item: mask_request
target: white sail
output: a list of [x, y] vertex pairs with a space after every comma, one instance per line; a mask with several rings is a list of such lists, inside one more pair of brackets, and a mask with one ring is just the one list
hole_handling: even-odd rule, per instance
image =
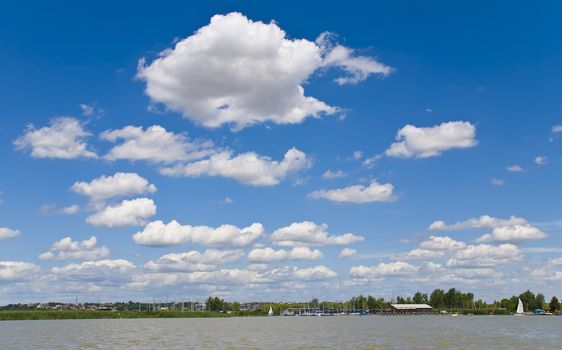
[[268, 312], [269, 317], [270, 316], [272, 316], [273, 315], [273, 311], [271, 305]]
[[522, 301], [521, 300], [520, 298], [519, 300], [517, 309], [516, 314], [524, 314], [524, 310]]

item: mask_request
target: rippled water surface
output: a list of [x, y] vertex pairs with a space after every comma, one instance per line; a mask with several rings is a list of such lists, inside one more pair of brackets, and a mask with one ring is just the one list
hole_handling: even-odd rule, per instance
[[96, 320], [16, 321], [0, 322], [0, 346], [2, 350], [13, 349], [174, 349], [209, 348], [228, 349], [240, 348], [247, 349], [312, 349], [323, 348], [346, 349], [562, 349], [562, 317], [467, 316], [460, 317], [434, 316], [339, 316], [335, 317], [280, 317], [193, 319], [142, 319]]

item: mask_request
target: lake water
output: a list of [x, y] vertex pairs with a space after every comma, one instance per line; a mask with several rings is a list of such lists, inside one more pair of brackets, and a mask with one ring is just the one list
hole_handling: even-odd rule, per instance
[[0, 322], [0, 346], [1, 350], [22, 349], [189, 349], [195, 348], [208, 349], [316, 349], [321, 348], [344, 349], [553, 349], [562, 348], [562, 317], [466, 316], [457, 317], [441, 316], [339, 316], [335, 317], [269, 317], [247, 318], [176, 319], [66, 320], [42, 321], [10, 321]]

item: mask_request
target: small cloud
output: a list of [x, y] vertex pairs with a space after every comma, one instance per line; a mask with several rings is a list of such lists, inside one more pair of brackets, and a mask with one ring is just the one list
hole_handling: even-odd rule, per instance
[[73, 205], [59, 209], [58, 213], [60, 214], [67, 215], [72, 215], [78, 212], [80, 208], [77, 204]]
[[384, 154], [380, 153], [382, 154], [377, 154], [370, 158], [366, 159], [363, 163], [363, 165], [369, 168], [372, 168], [376, 162], [382, 158]]
[[451, 121], [428, 127], [418, 127], [408, 124], [398, 131], [395, 137], [396, 141], [390, 145], [384, 153], [387, 157], [410, 158], [417, 158], [419, 159], [440, 156], [443, 152], [454, 149], [465, 149], [474, 147], [479, 143], [476, 139], [476, 127], [469, 122], [463, 121]]
[[548, 163], [548, 157], [544, 156], [538, 156], [534, 158], [534, 163], [538, 165], [544, 165]]
[[338, 255], [339, 258], [347, 258], [356, 254], [357, 252], [357, 250], [350, 248], [343, 248], [339, 254]]
[[347, 173], [343, 171], [340, 170], [336, 171], [327, 170], [322, 176], [322, 178], [327, 179], [334, 179], [341, 178], [347, 176]]
[[353, 152], [351, 159], [354, 160], [358, 160], [362, 158], [363, 156], [363, 152], [361, 150], [357, 150]]
[[558, 124], [560, 125], [556, 125], [551, 128], [552, 133], [558, 133], [562, 132], [562, 124]]
[[492, 178], [491, 180], [491, 184], [495, 186], [503, 186], [505, 184], [505, 180], [496, 178]]
[[307, 176], [305, 177], [299, 177], [295, 178], [294, 182], [292, 183], [292, 187], [296, 187], [303, 186], [307, 184], [310, 178], [311, 177]]
[[426, 112], [430, 113], [430, 112], [434, 111], [430, 108], [426, 108]]
[[103, 109], [102, 109], [94, 102], [95, 103], [85, 104], [79, 104], [79, 106], [82, 112], [82, 115], [87, 117], [98, 116], [102, 116], [104, 113]]
[[225, 197], [221, 202], [221, 203], [226, 204], [230, 204], [234, 202], [234, 200], [228, 197]]
[[525, 170], [524, 168], [518, 165], [509, 165], [511, 166], [507, 166], [506, 170], [510, 172], [521, 173], [519, 172], [524, 172]]
[[46, 215], [52, 214], [59, 215], [71, 215], [76, 214], [79, 210], [80, 209], [79, 205], [72, 205], [67, 207], [59, 208], [58, 208], [56, 204], [52, 203], [54, 204], [47, 204], [40, 206], [39, 211], [41, 214]]

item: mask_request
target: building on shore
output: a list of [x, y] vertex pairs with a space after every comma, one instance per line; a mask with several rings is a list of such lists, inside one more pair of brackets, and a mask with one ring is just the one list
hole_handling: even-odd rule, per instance
[[429, 314], [434, 312], [433, 308], [429, 305], [425, 304], [391, 304], [391, 309], [392, 313], [397, 314]]

